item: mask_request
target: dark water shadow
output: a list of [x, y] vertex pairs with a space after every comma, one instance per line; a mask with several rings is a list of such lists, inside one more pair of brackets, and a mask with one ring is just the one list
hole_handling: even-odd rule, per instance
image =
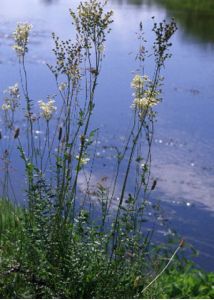
[[214, 211], [208, 210], [206, 206], [199, 204], [189, 206], [185, 204], [173, 204], [169, 201], [165, 202], [161, 202], [162, 212], [163, 210], [164, 217], [167, 221], [166, 228], [173, 229], [180, 237], [186, 241], [186, 243], [192, 245], [195, 250], [199, 252], [198, 256], [193, 259], [199, 266], [207, 271], [214, 271]]
[[119, 4], [124, 4], [124, 3], [136, 6], [140, 6], [144, 5], [151, 6], [155, 6], [166, 10], [168, 17], [174, 17], [179, 26], [184, 30], [183, 36], [186, 38], [193, 38], [202, 43], [214, 43], [214, 5], [209, 1], [202, 1], [204, 5], [198, 5], [197, 1], [185, 1], [189, 3], [184, 3], [184, 1], [170, 0], [115, 0]]
[[42, 3], [46, 5], [53, 5], [58, 3], [60, 1], [58, 0], [40, 0], [41, 2]]

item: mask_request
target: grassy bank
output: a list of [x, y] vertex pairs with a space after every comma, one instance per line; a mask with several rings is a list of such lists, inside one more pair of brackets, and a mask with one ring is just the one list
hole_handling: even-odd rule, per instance
[[204, 43], [210, 42], [213, 43], [214, 41], [214, 2], [209, 0], [197, 1], [199, 0], [187, 0], [189, 1], [184, 0], [178, 1], [180, 0], [159, 0], [161, 1], [155, 1], [159, 6], [159, 4], [167, 9], [169, 15], [175, 17], [176, 21], [185, 31], [185, 35], [195, 39]]
[[164, 4], [167, 8], [175, 10], [187, 10], [190, 12], [196, 12], [200, 13], [201, 12], [205, 12], [210, 14], [214, 14], [214, 2], [211, 0], [161, 0], [157, 2]]
[[174, 10], [180, 10], [192, 12], [196, 12], [200, 13], [205, 12], [210, 14], [214, 14], [214, 4], [212, 0], [164, 0], [128, 0], [128, 3], [139, 5], [144, 4], [144, 3], [150, 5], [156, 4], [160, 4], [165, 6], [169, 9]]
[[[170, 256], [170, 250], [164, 253], [154, 246], [150, 247], [150, 258], [154, 262], [150, 266], [144, 254], [138, 255], [138, 251], [123, 256], [118, 253], [117, 259], [109, 265], [109, 259], [104, 250], [106, 240], [104, 235], [97, 232], [95, 228], [91, 230], [83, 227], [76, 228], [71, 241], [58, 253], [59, 241], [47, 235], [45, 227], [39, 228], [39, 223], [32, 228], [31, 232], [28, 231], [29, 225], [29, 213], [21, 209], [16, 209], [10, 202], [1, 200], [0, 204], [1, 208], [1, 235], [0, 292], [1, 298], [109, 298], [214, 298], [214, 273], [205, 273], [195, 268], [190, 261], [181, 260], [175, 257], [171, 264], [163, 274], [154, 281], [150, 287], [148, 286], [155, 277], [155, 270], [163, 268]], [[71, 231], [68, 227], [67, 234]], [[175, 246], [171, 245], [171, 250]]]
[[189, 36], [197, 39], [205, 43], [214, 41], [214, 2], [211, 0], [201, 0], [203, 1], [195, 0], [128, 0], [128, 3], [136, 5], [140, 5], [144, 4], [151, 5], [156, 5], [167, 10], [168, 15], [175, 18], [177, 23], [181, 26], [181, 30], [183, 26], [185, 32], [185, 36]]

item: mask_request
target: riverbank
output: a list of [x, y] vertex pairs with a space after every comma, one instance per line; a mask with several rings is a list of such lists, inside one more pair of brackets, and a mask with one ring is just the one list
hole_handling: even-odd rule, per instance
[[[149, 255], [153, 261], [150, 265], [145, 256], [134, 251], [122, 257], [118, 254], [118, 259], [109, 264], [109, 258], [103, 250], [105, 246], [105, 239], [104, 235], [95, 234], [95, 228], [87, 229], [87, 236], [83, 234], [84, 229], [75, 230], [75, 234], [69, 243], [65, 235], [64, 240], [56, 240], [52, 230], [52, 237], [47, 230], [47, 225], [52, 219], [47, 216], [43, 216], [32, 224], [28, 210], [17, 208], [9, 201], [1, 200], [0, 205], [1, 209], [0, 218], [1, 255], [0, 274], [0, 293], [3, 298], [127, 298], [214, 298], [214, 273], [207, 273], [197, 269], [191, 261], [184, 258], [181, 250], [179, 255], [173, 258], [170, 265], [161, 273], [172, 257], [172, 251], [176, 244], [168, 248], [167, 245], [150, 246]], [[66, 231], [71, 233], [73, 228], [67, 226]], [[63, 241], [66, 245], [66, 249], [61, 248]], [[158, 269], [162, 271], [155, 273]]]
[[172, 9], [179, 10], [177, 9], [184, 10], [188, 10], [192, 12], [206, 12], [212, 14], [214, 13], [214, 2], [211, 0], [201, 0], [203, 1], [197, 0], [190, 0], [186, 1], [174, 0], [161, 0], [158, 2], [160, 2], [167, 6], [167, 8]]

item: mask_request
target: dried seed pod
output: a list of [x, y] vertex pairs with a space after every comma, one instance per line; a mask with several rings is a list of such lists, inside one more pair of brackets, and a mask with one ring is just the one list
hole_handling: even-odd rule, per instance
[[60, 141], [62, 137], [62, 127], [60, 127], [59, 130], [58, 140]]
[[98, 70], [95, 68], [91, 67], [89, 70], [91, 74], [95, 75], [96, 77], [98, 74]]
[[154, 180], [151, 188], [151, 191], [154, 190], [157, 184], [157, 180]]
[[67, 161], [70, 163], [72, 159], [72, 157], [70, 153], [67, 153], [66, 156]]
[[4, 151], [4, 158], [7, 158], [9, 155], [9, 153], [7, 149]]
[[180, 249], [181, 248], [184, 247], [185, 241], [182, 239], [179, 244]]
[[20, 129], [18, 127], [15, 131], [14, 135], [14, 139], [18, 138], [20, 131]]
[[81, 144], [83, 145], [85, 141], [85, 135], [81, 135], [80, 138]]

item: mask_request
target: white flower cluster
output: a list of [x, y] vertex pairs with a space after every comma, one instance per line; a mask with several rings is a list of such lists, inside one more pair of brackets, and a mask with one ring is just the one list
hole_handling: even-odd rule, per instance
[[99, 45], [98, 49], [97, 49], [100, 54], [104, 54], [105, 50], [105, 46], [106, 45], [102, 44], [100, 45]]
[[20, 56], [24, 55], [27, 51], [28, 50], [27, 47], [29, 35], [30, 30], [32, 29], [32, 25], [28, 23], [18, 23], [17, 26], [16, 31], [13, 33], [13, 37], [15, 41], [15, 45], [13, 45], [13, 47], [15, 50], [18, 56]]
[[142, 76], [137, 74], [138, 75], [135, 75], [131, 83], [131, 87], [138, 90], [141, 89], [139, 90], [143, 89], [146, 82], [150, 81], [147, 75]]
[[[90, 160], [91, 159], [83, 155], [80, 160], [80, 165], [82, 166], [87, 164]], [[76, 159], [79, 160], [79, 155], [78, 156], [77, 154]]]
[[67, 83], [65, 82], [61, 82], [58, 86], [59, 91], [63, 92], [67, 87]]
[[154, 98], [142, 97], [144, 98], [135, 98], [133, 102], [132, 107], [138, 109], [140, 113], [141, 112], [147, 110], [148, 108], [153, 106], [157, 104], [158, 103], [156, 99]]
[[150, 108], [157, 104], [158, 104], [159, 101], [157, 97], [159, 93], [150, 88], [152, 83], [148, 76], [144, 75], [144, 76], [139, 75], [135, 75], [131, 83], [131, 86], [134, 90], [134, 99], [131, 107], [136, 110], [138, 111], [140, 119], [141, 118], [142, 118], [148, 110]]
[[48, 121], [52, 118], [54, 113], [57, 109], [57, 107], [53, 104], [55, 104], [55, 100], [49, 97], [48, 96], [49, 101], [48, 102], [44, 102], [43, 100], [38, 101], [41, 112], [42, 117], [47, 121]]
[[11, 111], [15, 111], [15, 109], [19, 106], [20, 98], [20, 93], [18, 83], [16, 83], [12, 86], [9, 86], [7, 90], [6, 90], [3, 92], [7, 95], [5, 99], [4, 98], [4, 103], [2, 105], [2, 110], [6, 111], [11, 110]]

